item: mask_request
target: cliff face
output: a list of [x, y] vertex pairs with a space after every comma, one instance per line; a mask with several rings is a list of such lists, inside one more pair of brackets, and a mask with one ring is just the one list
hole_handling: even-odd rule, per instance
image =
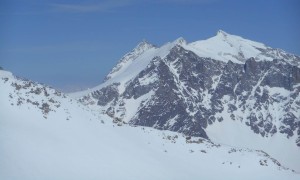
[[209, 39], [188, 44], [184, 39], [180, 38], [172, 42], [159, 47], [143, 43], [121, 59], [117, 65], [107, 77], [104, 83], [92, 89], [72, 95], [94, 110], [109, 115], [117, 124], [128, 123], [134, 126], [145, 126], [163, 130], [168, 130], [182, 133], [189, 136], [198, 136], [234, 146], [264, 150], [283, 162], [291, 163], [292, 167], [299, 167], [300, 158], [293, 156], [285, 156], [282, 151], [288, 154], [298, 154], [300, 146], [300, 58], [296, 55], [236, 36], [221, 31], [216, 36]]
[[[176, 45], [164, 59], [157, 57], [153, 59], [149, 65], [134, 78], [128, 82], [124, 92], [119, 93], [117, 88], [118, 84], [113, 84], [92, 93], [92, 97], [96, 100], [98, 105], [105, 107], [105, 112], [120, 119], [123, 119], [131, 124], [152, 127], [159, 129], [167, 129], [173, 131], [183, 132], [188, 135], [197, 136], [208, 138], [205, 132], [205, 128], [216, 121], [224, 121], [224, 115], [234, 121], [241, 121], [256, 133], [262, 136], [271, 136], [277, 132], [286, 134], [287, 137], [295, 136], [300, 137], [299, 111], [300, 103], [299, 93], [300, 89], [299, 82], [299, 75], [300, 69], [282, 60], [264, 61], [256, 61], [252, 58], [248, 59], [244, 64], [237, 64], [230, 61], [226, 63], [208, 58], [199, 57], [192, 52]], [[140, 102], [137, 107], [136, 112], [129, 117], [126, 106], [130, 106], [130, 101]], [[297, 143], [299, 147], [299, 138], [298, 137]]]

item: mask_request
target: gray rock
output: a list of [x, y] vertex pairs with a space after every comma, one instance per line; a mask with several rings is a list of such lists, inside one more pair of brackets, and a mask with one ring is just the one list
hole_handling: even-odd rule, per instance
[[[146, 100], [141, 102], [135, 114], [130, 118], [129, 123], [135, 125], [153, 127], [157, 129], [169, 130], [183, 133], [189, 136], [195, 136], [208, 138], [205, 129], [216, 121], [234, 121], [239, 120], [249, 127], [253, 132], [262, 136], [271, 136], [276, 133], [280, 133], [284, 134], [288, 137], [297, 136], [296, 144], [300, 147], [300, 100], [299, 96], [300, 88], [300, 68], [296, 66], [298, 57], [295, 55], [293, 63], [288, 62], [283, 59], [275, 59], [272, 61], [257, 61], [255, 58], [245, 59], [243, 64], [237, 64], [230, 61], [227, 63], [213, 59], [200, 57], [178, 45], [176, 45], [165, 58], [156, 57], [151, 60], [150, 64], [144, 69], [134, 78], [127, 82], [124, 93], [117, 92], [119, 84], [112, 84], [92, 93], [92, 97], [97, 100], [99, 106], [108, 108], [105, 110], [110, 116], [121, 119], [128, 113], [124, 104], [129, 99], [138, 99], [151, 92], [154, 94]], [[274, 115], [272, 108], [277, 106], [280, 116]], [[219, 113], [228, 114], [229, 119], [225, 119]], [[149, 82], [145, 82], [145, 79], [153, 79]], [[275, 126], [280, 123], [279, 127]], [[275, 53], [269, 49], [268, 51]], [[269, 57], [273, 57], [272, 53]], [[241, 54], [240, 58], [244, 58]]]

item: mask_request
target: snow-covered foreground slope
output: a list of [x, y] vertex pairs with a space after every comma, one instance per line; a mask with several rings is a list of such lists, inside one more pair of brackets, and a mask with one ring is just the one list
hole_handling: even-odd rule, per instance
[[52, 89], [33, 82], [16, 79], [8, 72], [0, 71], [0, 97], [1, 101], [0, 118], [0, 179], [31, 179], [73, 179], [163, 179], [197, 179], [201, 178], [208, 179], [299, 179], [300, 175], [280, 165], [280, 163], [262, 151], [250, 150], [215, 144], [201, 138], [190, 138], [174, 132], [156, 130], [151, 128], [139, 127], [131, 127], [125, 124], [119, 126], [111, 122], [111, 118], [105, 115], [97, 115], [91, 110], [87, 109], [75, 101]]
[[234, 145], [241, 148], [246, 148], [259, 149], [263, 150], [273, 157], [277, 159], [283, 165], [294, 169], [299, 172], [300, 168], [300, 157], [299, 148], [294, 144], [295, 136], [289, 139], [285, 136], [279, 133], [272, 135], [274, 136], [264, 137], [254, 133], [246, 126], [244, 126], [242, 122], [238, 121], [223, 121], [221, 122], [217, 122], [212, 125], [207, 127], [206, 131], [211, 140], [217, 143], [225, 145]]

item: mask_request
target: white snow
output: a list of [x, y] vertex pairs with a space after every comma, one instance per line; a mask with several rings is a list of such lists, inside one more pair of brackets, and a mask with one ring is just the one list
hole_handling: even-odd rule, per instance
[[173, 126], [177, 121], [175, 120], [179, 117], [178, 116], [177, 114], [176, 116], [168, 120], [167, 123], [169, 126]]
[[257, 57], [261, 52], [257, 48], [265, 49], [267, 48], [264, 44], [244, 39], [241, 37], [229, 34], [223, 31], [219, 31], [216, 36], [213, 37], [206, 40], [202, 40], [191, 43], [186, 49], [190, 50], [194, 52], [199, 56], [202, 57], [209, 57], [213, 59], [225, 61], [226, 62], [230, 60], [236, 63], [243, 63], [242, 59], [247, 59], [251, 57]]
[[128, 123], [134, 116], [138, 111], [140, 107], [141, 108], [143, 107], [141, 102], [145, 103], [155, 94], [153, 93], [155, 92], [151, 91], [150, 92], [136, 99], [133, 98], [133, 97], [130, 99], [124, 99], [124, 106], [126, 110], [126, 114], [124, 118], [122, 120]]
[[145, 76], [141, 78], [139, 78], [139, 83], [141, 86], [145, 86], [155, 82], [158, 80], [157, 74], [155, 73], [151, 74], [148, 74]]
[[0, 70], [0, 78], [13, 78], [13, 74], [11, 72], [3, 70]]
[[[198, 138], [192, 138], [192, 140], [204, 142], [200, 143], [188, 143], [182, 135], [174, 132], [155, 130], [150, 128], [132, 127], [125, 125], [119, 127], [113, 124], [111, 118], [105, 115], [97, 114], [68, 97], [54, 95], [54, 90], [46, 88], [50, 96], [40, 94], [30, 94], [30, 99], [39, 102], [48, 102], [50, 97], [60, 102], [60, 107], [55, 109], [55, 112], [50, 111], [45, 119], [40, 109], [26, 102], [20, 105], [11, 105], [17, 98], [24, 98], [25, 102], [30, 89], [24, 89], [16, 90], [10, 83], [24, 84], [23, 82], [15, 79], [8, 73], [0, 71], [0, 97], [1, 101], [0, 118], [0, 179], [44, 180], [77, 179], [129, 179], [153, 179], [160, 180], [171, 179], [175, 180], [188, 179], [192, 180], [201, 178], [208, 179], [252, 179], [299, 179], [300, 175], [277, 165], [265, 153], [245, 149], [233, 148], [229, 146], [218, 146]], [[151, 95], [150, 93], [138, 100], [146, 99]], [[66, 121], [66, 117], [71, 118]], [[262, 161], [266, 165], [261, 165]], [[6, 82], [5, 77], [9, 78]], [[40, 84], [35, 86], [42, 87]]]
[[140, 43], [132, 50], [132, 51], [123, 56], [119, 62], [112, 70], [107, 76], [110, 79], [114, 78], [114, 77], [119, 75], [123, 73], [123, 71], [127, 69], [128, 65], [129, 67], [133, 61], [134, 61], [141, 55], [147, 51], [151, 49], [156, 49], [153, 45], [148, 43], [149, 42], [144, 41]]
[[[287, 52], [276, 50], [272, 50], [273, 56], [266, 56], [262, 51], [268, 51], [271, 49], [264, 44], [245, 39], [241, 37], [229, 34], [223, 31], [219, 31], [216, 36], [205, 40], [198, 41], [191, 43], [187, 43], [183, 38], [179, 38], [173, 42], [166, 44], [159, 48], [150, 48], [146, 50], [137, 57], [127, 62], [114, 76], [103, 84], [90, 90], [73, 94], [72, 97], [81, 97], [95, 90], [99, 89], [115, 82], [120, 83], [119, 90], [119, 94], [124, 91], [127, 83], [138, 75], [150, 62], [154, 57], [158, 56], [163, 60], [174, 46], [178, 45], [193, 52], [200, 57], [206, 57], [226, 62], [231, 61], [239, 64], [244, 63], [246, 59], [253, 57], [258, 61], [265, 60], [273, 60], [274, 57], [280, 58]], [[269, 153], [280, 160], [284, 164], [300, 171], [299, 156], [293, 158], [296, 154], [300, 154], [300, 150], [295, 144], [295, 139], [288, 139], [282, 134], [272, 136], [264, 137], [257, 135], [247, 126], [244, 123], [237, 120], [233, 121], [225, 108], [224, 113], [220, 113], [219, 116], [225, 119], [222, 123], [217, 122], [207, 128], [208, 136], [217, 141], [226, 144], [257, 149], [261, 149]], [[282, 124], [279, 120], [283, 117], [282, 106], [289, 100], [287, 99], [283, 103], [279, 104], [275, 102], [269, 106], [268, 110], [263, 109], [258, 112], [254, 112], [256, 115], [260, 114], [265, 118], [269, 112], [275, 117], [274, 123], [278, 128]], [[174, 77], [175, 82], [179, 82], [179, 93], [185, 92], [189, 94], [191, 99], [183, 99], [188, 103], [193, 103], [193, 97], [198, 95], [192, 88], [192, 92], [188, 91], [184, 84], [179, 81], [179, 77], [175, 63], [167, 64]], [[134, 99], [126, 100], [126, 108], [125, 121], [129, 121], [136, 113], [143, 98], [136, 100]], [[269, 94], [274, 98], [289, 98], [289, 92], [281, 88], [264, 88], [271, 93]], [[257, 88], [260, 88], [260, 84], [263, 78], [257, 84], [253, 89], [250, 100], [247, 101], [247, 106], [254, 110], [254, 95]], [[204, 107], [210, 109], [210, 95], [207, 91], [202, 93]], [[138, 79], [143, 86], [157, 80], [156, 76], [150, 76], [148, 79]], [[237, 119], [241, 119], [253, 112], [243, 112], [239, 108], [235, 115]], [[215, 89], [221, 78], [216, 76], [213, 80], [212, 88]], [[285, 147], [289, 153], [281, 153], [280, 147]], [[229, 98], [222, 101], [230, 102]], [[194, 114], [187, 109], [191, 116]], [[242, 95], [245, 96], [247, 92], [243, 92]], [[172, 123], [174, 119], [168, 121]], [[290, 110], [295, 112], [295, 109]], [[293, 86], [297, 87], [298, 85]]]
[[186, 42], [181, 38], [178, 39], [173, 42], [169, 43], [168, 43], [159, 48], [155, 48], [155, 47], [149, 49], [144, 52], [133, 61], [129, 61], [120, 69], [120, 73], [115, 73], [113, 77], [102, 84], [93, 88], [83, 91], [69, 94], [70, 96], [74, 98], [78, 98], [88, 94], [94, 91], [113, 83], [120, 83], [120, 86], [118, 86], [120, 94], [124, 92], [126, 83], [136, 76], [150, 63], [153, 58], [157, 57], [161, 57], [162, 59], [169, 54], [170, 50], [176, 45], [180, 44], [184, 44]]
[[296, 146], [295, 139], [296, 137], [294, 136], [289, 139], [287, 139], [285, 135], [280, 133], [277, 133], [272, 136], [267, 137], [263, 137], [259, 134], [255, 134], [251, 129], [242, 122], [237, 120], [231, 120], [228, 114], [224, 113], [219, 115], [225, 119], [221, 122], [217, 121], [211, 125], [206, 128], [206, 132], [210, 139], [215, 142], [227, 145], [232, 145], [236, 147], [245, 148], [255, 149], [264, 151], [279, 161], [280, 163], [297, 171], [300, 172], [300, 147]]

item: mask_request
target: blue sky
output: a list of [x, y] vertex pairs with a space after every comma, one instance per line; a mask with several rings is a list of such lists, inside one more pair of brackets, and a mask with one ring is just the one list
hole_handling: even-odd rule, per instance
[[137, 43], [145, 39], [154, 44], [161, 45], [182, 36], [189, 42], [208, 38], [215, 35], [217, 31], [221, 29], [231, 34], [235, 34], [253, 40], [300, 55], [300, 1], [296, 0], [161, 0], [89, 0], [83, 1], [73, 0], [0, 0], [0, 35], [1, 39], [0, 48], [0, 65], [17, 75], [50, 85], [63, 90], [91, 87], [101, 83], [104, 77], [123, 55], [135, 47]]

